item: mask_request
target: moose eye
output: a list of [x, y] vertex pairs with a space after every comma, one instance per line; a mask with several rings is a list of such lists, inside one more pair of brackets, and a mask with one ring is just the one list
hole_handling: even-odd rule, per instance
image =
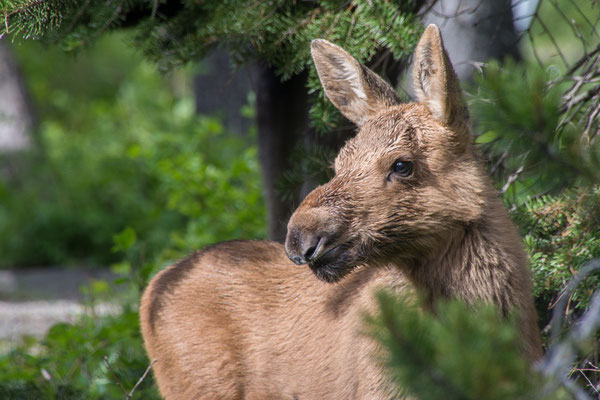
[[412, 163], [408, 161], [403, 161], [399, 160], [394, 163], [393, 167], [393, 171], [402, 177], [407, 177], [412, 174], [413, 167]]

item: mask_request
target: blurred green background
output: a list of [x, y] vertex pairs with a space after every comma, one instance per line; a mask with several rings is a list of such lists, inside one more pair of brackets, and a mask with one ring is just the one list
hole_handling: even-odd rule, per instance
[[[39, 124], [35, 137], [36, 145], [20, 162], [15, 180], [2, 184], [1, 201], [6, 205], [0, 212], [0, 266], [10, 267], [73, 264], [108, 265], [121, 257], [113, 251], [113, 236], [128, 228], [135, 232], [151, 258], [161, 253], [171, 242], [185, 252], [227, 237], [264, 238], [264, 216], [257, 160], [254, 128], [242, 136], [227, 133], [218, 117], [196, 115], [191, 87], [192, 69], [175, 71], [164, 77], [137, 52], [131, 49], [124, 34], [110, 34], [79, 54], [65, 54], [61, 49], [30, 41], [19, 43], [14, 49], [31, 93]], [[248, 119], [253, 117], [252, 104], [246, 111]]]

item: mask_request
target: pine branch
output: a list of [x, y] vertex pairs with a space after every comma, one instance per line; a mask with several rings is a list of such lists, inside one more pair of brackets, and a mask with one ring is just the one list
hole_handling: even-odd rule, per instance
[[36, 38], [48, 31], [54, 30], [58, 28], [62, 21], [62, 11], [72, 5], [73, 1], [61, 1], [51, 2], [40, 0], [30, 0], [26, 1], [9, 1], [4, 4], [4, 9], [2, 10], [3, 26], [0, 32], [0, 38], [7, 34], [9, 34], [27, 39]]

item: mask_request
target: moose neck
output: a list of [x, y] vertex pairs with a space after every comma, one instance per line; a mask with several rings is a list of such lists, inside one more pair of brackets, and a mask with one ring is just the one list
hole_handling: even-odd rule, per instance
[[491, 198], [481, 218], [455, 229], [430, 256], [415, 263], [408, 270], [408, 274], [415, 285], [425, 292], [431, 305], [440, 298], [455, 298], [463, 300], [468, 304], [482, 302], [495, 304], [504, 316], [514, 307], [519, 307], [519, 301], [530, 289], [527, 283], [520, 282], [529, 282], [526, 267], [526, 257], [518, 236], [506, 212], [498, 199]]

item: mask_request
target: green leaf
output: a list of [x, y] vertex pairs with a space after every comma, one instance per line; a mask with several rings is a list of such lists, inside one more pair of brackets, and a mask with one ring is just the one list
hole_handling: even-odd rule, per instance
[[495, 131], [488, 131], [478, 136], [475, 141], [478, 144], [484, 144], [492, 142], [497, 139], [498, 135]]
[[113, 238], [114, 245], [112, 248], [113, 252], [121, 251], [125, 251], [132, 247], [137, 240], [137, 236], [135, 232], [131, 227], [128, 227], [118, 234], [114, 235]]

